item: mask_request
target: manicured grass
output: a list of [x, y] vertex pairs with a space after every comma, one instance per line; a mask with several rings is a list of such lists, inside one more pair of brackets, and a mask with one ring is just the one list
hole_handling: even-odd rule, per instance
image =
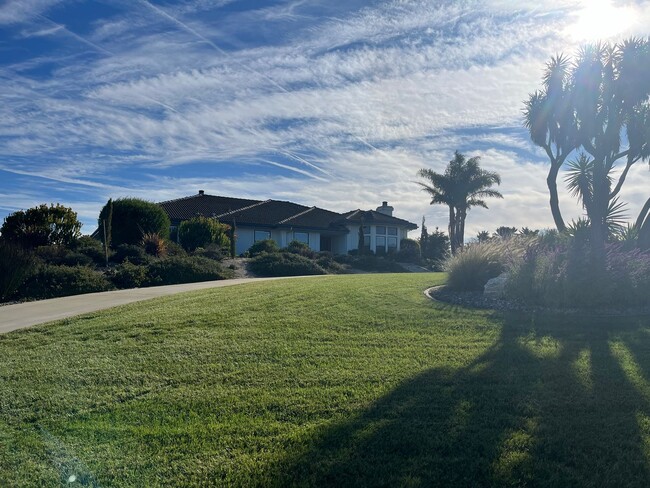
[[650, 486], [650, 318], [605, 319], [500, 314], [433, 303], [422, 296], [422, 289], [442, 281], [443, 275], [398, 274], [329, 276], [232, 287], [173, 296], [0, 336], [0, 486], [100, 485], [105, 486], [182, 486], [203, 485], [269, 486]]

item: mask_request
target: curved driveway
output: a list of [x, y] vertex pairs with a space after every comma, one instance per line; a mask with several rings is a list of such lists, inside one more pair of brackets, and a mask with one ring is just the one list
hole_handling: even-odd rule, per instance
[[134, 302], [165, 296], [187, 291], [237, 285], [247, 283], [294, 278], [298, 277], [283, 277], [279, 278], [244, 278], [152, 287], [111, 291], [71, 296], [3, 306], [0, 307], [0, 334], [42, 323], [58, 320]]

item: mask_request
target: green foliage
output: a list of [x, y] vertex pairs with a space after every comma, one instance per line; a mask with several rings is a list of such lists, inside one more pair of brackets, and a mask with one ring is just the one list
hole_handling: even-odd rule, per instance
[[407, 271], [401, 266], [392, 260], [383, 257], [370, 254], [350, 254], [346, 255], [338, 255], [334, 257], [339, 263], [344, 264], [356, 269], [373, 272], [386, 273], [402, 273]]
[[308, 244], [297, 241], [294, 240], [288, 244], [286, 248], [286, 252], [303, 256], [312, 259], [314, 259], [317, 253], [310, 248]]
[[35, 249], [35, 255], [47, 264], [73, 266], [93, 266], [94, 264], [93, 259], [87, 255], [83, 253], [60, 246], [41, 246]]
[[279, 248], [276, 242], [271, 239], [256, 242], [249, 248], [248, 253], [250, 257], [255, 257], [262, 253], [274, 253], [279, 252]]
[[144, 235], [148, 233], [155, 233], [164, 238], [168, 238], [170, 231], [170, 222], [168, 216], [162, 208], [154, 203], [135, 198], [121, 198], [106, 204], [101, 211], [98, 220], [98, 225], [102, 230], [102, 220], [107, 219], [112, 207], [111, 240], [111, 246], [117, 247], [123, 244], [135, 245], [140, 244]]
[[11, 214], [6, 217], [0, 231], [4, 239], [15, 243], [26, 248], [50, 245], [60, 245], [67, 246], [72, 244], [80, 235], [81, 224], [77, 218], [77, 214], [72, 209], [59, 204], [42, 204], [24, 211], [18, 211]]
[[191, 254], [196, 256], [200, 256], [218, 261], [222, 260], [227, 256], [224, 254], [230, 250], [223, 248], [216, 244], [210, 244], [204, 248], [198, 248]]
[[504, 269], [504, 264], [505, 257], [500, 254], [498, 248], [487, 243], [483, 244], [468, 245], [463, 250], [448, 258], [445, 263], [444, 268], [448, 275], [447, 285], [450, 289], [460, 291], [481, 291], [488, 280], [501, 274]]
[[478, 232], [476, 237], [478, 242], [481, 243], [487, 242], [490, 240], [491, 236], [489, 232], [489, 231], [484, 230]]
[[148, 279], [147, 267], [145, 266], [133, 264], [127, 259], [126, 261], [110, 269], [109, 277], [114, 286], [121, 289], [136, 288], [143, 286], [147, 283]]
[[218, 222], [218, 220], [201, 216], [198, 216], [181, 223], [178, 229], [178, 235], [180, 243], [187, 251], [192, 251], [200, 247], [204, 248], [210, 244], [215, 244], [224, 249], [230, 249], [230, 240], [228, 236], [230, 230], [230, 226]]
[[431, 197], [430, 204], [439, 204], [446, 205], [449, 209], [449, 226], [448, 230], [452, 255], [461, 249], [464, 243], [465, 222], [468, 211], [474, 207], [488, 208], [484, 198], [504, 198], [498, 191], [491, 189], [492, 186], [500, 184], [501, 180], [498, 173], [485, 170], [480, 167], [480, 157], [473, 157], [468, 159], [461, 153], [456, 151], [453, 158], [446, 167], [444, 174], [438, 173], [430, 169], [421, 169], [417, 175], [427, 181], [419, 184]]
[[156, 233], [147, 233], [143, 235], [141, 244], [146, 254], [157, 257], [164, 257], [167, 253], [167, 247], [166, 240], [162, 238]]
[[516, 235], [517, 229], [518, 228], [514, 227], [501, 226], [496, 229], [496, 236], [500, 237], [501, 238], [510, 238]]
[[403, 261], [407, 262], [416, 263], [420, 262], [421, 257], [421, 253], [420, 244], [417, 240], [405, 238], [400, 241], [400, 250], [396, 257], [399, 261]]
[[259, 254], [249, 262], [249, 269], [258, 276], [286, 276], [317, 275], [326, 274], [324, 269], [309, 258], [296, 254], [288, 253], [263, 253]]
[[647, 291], [650, 286], [650, 253], [644, 253], [634, 249], [627, 249], [621, 244], [608, 246], [606, 254], [606, 268], [604, 272], [593, 266], [588, 228], [578, 232], [576, 237], [566, 237], [549, 240], [536, 239], [531, 241], [529, 247], [520, 259], [514, 259], [509, 263], [508, 278], [506, 290], [508, 296], [528, 304], [554, 308], [616, 308], [647, 305]]
[[446, 259], [450, 251], [450, 242], [447, 235], [436, 227], [436, 229], [430, 234], [426, 233], [426, 239], [423, 245], [422, 236], [421, 239], [421, 257], [431, 263], [441, 262], [442, 260]]
[[216, 280], [231, 278], [233, 275], [231, 270], [225, 269], [215, 260], [198, 256], [176, 256], [154, 261], [149, 264], [148, 269], [147, 285], [153, 286]]
[[110, 290], [112, 286], [103, 274], [85, 266], [65, 266], [43, 265], [20, 286], [16, 295], [21, 298], [42, 299], [73, 295]]
[[186, 256], [187, 252], [183, 249], [181, 245], [175, 242], [170, 240], [166, 240], [165, 243], [167, 250], [167, 255], [170, 256]]
[[72, 249], [91, 258], [95, 265], [105, 265], [106, 261], [105, 250], [102, 242], [89, 236], [82, 236], [73, 243]]
[[36, 267], [34, 257], [30, 251], [24, 249], [17, 245], [0, 238], [0, 301], [10, 300], [14, 293], [34, 271]]
[[150, 262], [152, 258], [145, 251], [140, 245], [120, 244], [115, 250], [115, 251], [111, 257], [111, 261], [120, 264], [128, 259], [131, 263], [140, 265]]

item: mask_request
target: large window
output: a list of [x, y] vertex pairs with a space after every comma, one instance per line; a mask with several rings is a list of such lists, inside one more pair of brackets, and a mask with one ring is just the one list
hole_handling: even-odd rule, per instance
[[398, 230], [396, 227], [376, 226], [376, 245], [375, 252], [378, 254], [382, 254], [396, 252], [398, 244], [397, 240]]
[[271, 238], [271, 234], [269, 231], [265, 231], [255, 230], [254, 233], [254, 241], [256, 242], [264, 240], [268, 240]]
[[293, 235], [293, 240], [296, 241], [309, 245], [309, 233], [305, 232], [294, 232]]

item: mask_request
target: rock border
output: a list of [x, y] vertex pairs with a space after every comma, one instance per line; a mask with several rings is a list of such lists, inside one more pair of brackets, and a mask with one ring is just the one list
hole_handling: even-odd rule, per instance
[[567, 309], [530, 306], [511, 300], [487, 297], [481, 292], [457, 292], [450, 290], [443, 284], [425, 289], [423, 295], [434, 301], [476, 309], [500, 311], [508, 311], [530, 313], [559, 314], [592, 318], [605, 317], [623, 317], [650, 316], [650, 305], [645, 307], [633, 307], [626, 309], [589, 309], [571, 308]]

